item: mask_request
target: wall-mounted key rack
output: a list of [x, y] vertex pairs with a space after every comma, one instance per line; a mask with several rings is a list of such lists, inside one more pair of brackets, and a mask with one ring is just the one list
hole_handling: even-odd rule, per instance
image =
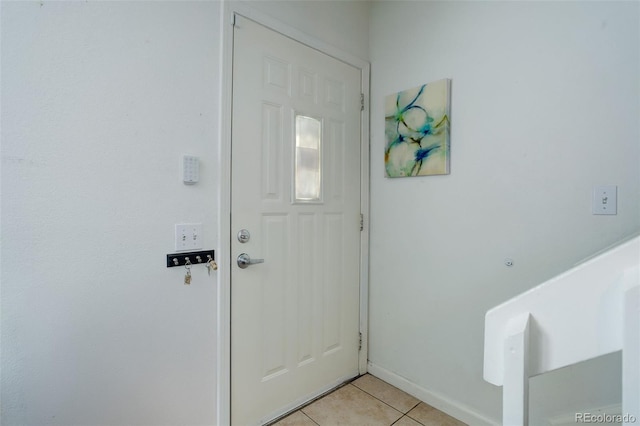
[[171, 267], [184, 266], [187, 264], [187, 258], [191, 265], [196, 265], [200, 264], [205, 265], [211, 260], [215, 260], [215, 250], [203, 250], [205, 251], [185, 252], [170, 254], [166, 254], [166, 263], [167, 267]]

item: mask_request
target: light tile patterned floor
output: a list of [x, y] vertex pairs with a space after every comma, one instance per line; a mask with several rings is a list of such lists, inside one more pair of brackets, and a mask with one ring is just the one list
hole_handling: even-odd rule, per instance
[[302, 408], [276, 423], [272, 426], [415, 426], [464, 426], [465, 424], [371, 375], [367, 374]]

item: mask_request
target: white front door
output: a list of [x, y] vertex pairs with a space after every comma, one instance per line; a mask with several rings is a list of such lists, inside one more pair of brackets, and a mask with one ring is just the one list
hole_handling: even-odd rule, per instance
[[[231, 419], [234, 425], [262, 424], [348, 379], [358, 375], [360, 238], [360, 172], [361, 74], [360, 70], [238, 15], [234, 31], [231, 206], [232, 254], [231, 293]], [[242, 253], [265, 261], [242, 268], [235, 261]], [[246, 230], [246, 237], [238, 237], [240, 230]]]

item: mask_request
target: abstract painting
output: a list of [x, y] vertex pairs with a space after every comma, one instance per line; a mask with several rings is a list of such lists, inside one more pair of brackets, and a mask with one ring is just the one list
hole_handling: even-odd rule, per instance
[[387, 177], [401, 177], [449, 174], [450, 136], [450, 79], [443, 79], [387, 96], [385, 100], [385, 131], [386, 137], [385, 160], [385, 171]]

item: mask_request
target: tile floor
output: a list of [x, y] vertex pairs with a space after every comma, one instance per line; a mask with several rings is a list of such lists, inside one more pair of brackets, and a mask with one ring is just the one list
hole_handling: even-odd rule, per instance
[[352, 382], [317, 400], [273, 424], [273, 426], [389, 426], [464, 426], [465, 424], [369, 374], [365, 374]]

